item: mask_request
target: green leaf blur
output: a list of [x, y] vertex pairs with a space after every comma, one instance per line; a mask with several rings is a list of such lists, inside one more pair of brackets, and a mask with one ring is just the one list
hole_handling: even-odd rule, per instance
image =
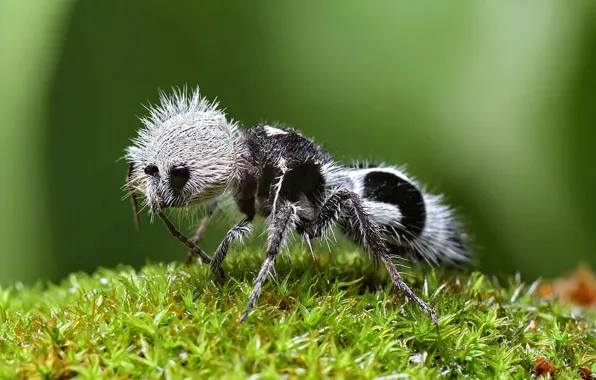
[[[148, 259], [167, 262], [185, 259], [183, 247], [143, 213], [143, 232], [135, 232], [128, 202], [121, 201], [126, 165], [118, 159], [139, 125], [137, 117], [145, 113], [142, 103], [157, 100], [157, 88], [168, 90], [172, 85], [199, 85], [206, 96], [219, 99], [231, 117], [247, 125], [263, 121], [279, 121], [298, 128], [344, 160], [366, 159], [404, 165], [431, 189], [445, 193], [462, 216], [475, 243], [480, 269], [487, 273], [520, 273], [526, 278], [555, 276], [586, 262], [596, 267], [596, 177], [594, 173], [596, 133], [596, 4], [592, 1], [556, 2], [434, 2], [241, 2], [89, 1], [59, 0], [51, 1], [2, 1], [0, 7], [0, 161], [3, 165], [0, 192], [0, 283], [64, 278], [69, 272], [123, 264], [138, 266]], [[204, 248], [214, 250], [227, 224], [222, 221], [209, 229]]]

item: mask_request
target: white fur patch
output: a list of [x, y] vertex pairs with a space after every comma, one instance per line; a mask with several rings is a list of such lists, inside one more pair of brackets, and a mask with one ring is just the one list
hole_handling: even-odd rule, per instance
[[[160, 104], [148, 106], [149, 116], [140, 119], [145, 127], [140, 129], [136, 138], [132, 140], [133, 144], [126, 149], [125, 159], [134, 166], [132, 178], [136, 184], [145, 189], [145, 200], [149, 205], [160, 195], [167, 204], [186, 206], [210, 200], [222, 194], [240, 176], [237, 161], [239, 154], [237, 150], [240, 133], [235, 122], [227, 119], [224, 111], [220, 109], [217, 101], [210, 101], [201, 96], [198, 88], [189, 91], [185, 88], [175, 89], [171, 95], [160, 92]], [[190, 171], [190, 178], [181, 191], [175, 192], [169, 186], [169, 170], [176, 165], [184, 165]], [[158, 177], [152, 178], [144, 174], [144, 168], [151, 164], [158, 168]]]
[[268, 136], [281, 135], [288, 134], [288, 132], [280, 129], [269, 126], [265, 126], [263, 127], [267, 135]]
[[[375, 223], [386, 228], [387, 234], [384, 238], [389, 242], [400, 245], [406, 245], [416, 252], [425, 261], [431, 265], [437, 265], [443, 263], [449, 263], [456, 264], [468, 261], [469, 254], [466, 249], [452, 240], [454, 234], [460, 234], [461, 226], [452, 209], [444, 203], [442, 196], [428, 193], [414, 178], [407, 175], [404, 170], [389, 166], [379, 166], [381, 167], [347, 168], [340, 172], [335, 174], [334, 184], [338, 184], [351, 189], [362, 197], [364, 193], [364, 179], [369, 172], [383, 172], [392, 174], [409, 182], [419, 189], [424, 199], [426, 215], [425, 226], [421, 234], [414, 239], [409, 238], [400, 232], [402, 215], [400, 209], [395, 205], [371, 200], [363, 199], [364, 207]], [[467, 237], [461, 234], [462, 244], [466, 245]]]

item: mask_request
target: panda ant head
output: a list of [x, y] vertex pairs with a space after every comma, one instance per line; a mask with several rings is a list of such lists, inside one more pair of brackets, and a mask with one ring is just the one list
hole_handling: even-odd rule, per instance
[[128, 178], [129, 191], [142, 193], [146, 204], [155, 212], [164, 208], [189, 206], [211, 200], [222, 194], [238, 175], [237, 162], [238, 153], [237, 149], [238, 131], [236, 123], [228, 120], [216, 101], [211, 102], [200, 96], [198, 87], [190, 93], [185, 88], [175, 89], [171, 96], [160, 92], [160, 104], [147, 107], [150, 115], [141, 119], [144, 127], [138, 131], [137, 137], [132, 140], [133, 144], [126, 149], [125, 158], [131, 166]]

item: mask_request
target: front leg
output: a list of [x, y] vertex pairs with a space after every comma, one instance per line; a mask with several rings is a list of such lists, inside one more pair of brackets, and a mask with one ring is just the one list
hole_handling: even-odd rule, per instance
[[357, 242], [366, 250], [372, 254], [374, 259], [379, 259], [385, 264], [386, 268], [390, 275], [395, 290], [400, 290], [404, 292], [408, 298], [418, 304], [420, 308], [430, 315], [432, 321], [436, 326], [438, 323], [437, 317], [433, 309], [420, 299], [402, 279], [398, 271], [389, 254], [389, 251], [379, 231], [379, 227], [370, 217], [365, 211], [360, 198], [357, 194], [346, 189], [340, 189], [330, 196], [322, 207], [319, 213], [312, 222], [305, 229], [306, 233], [313, 236], [319, 236], [327, 232], [338, 220], [342, 212], [347, 212], [352, 221], [351, 226], [351, 234], [357, 238]]
[[241, 323], [245, 321], [250, 311], [254, 306], [259, 295], [263, 284], [266, 277], [274, 263], [276, 256], [280, 251], [286, 240], [288, 233], [295, 228], [297, 220], [296, 209], [295, 205], [286, 200], [272, 217], [272, 221], [269, 229], [268, 244], [266, 258], [259, 272], [255, 281], [253, 290], [250, 295], [248, 303], [240, 319]]
[[209, 256], [200, 248], [180, 232], [176, 228], [173, 224], [162, 211], [158, 209], [156, 213], [162, 220], [171, 234], [179, 240], [189, 248], [193, 253], [193, 254], [198, 256], [203, 262], [207, 263], [211, 263], [211, 257]]
[[223, 271], [221, 267], [224, 260], [228, 252], [230, 246], [235, 240], [239, 240], [251, 233], [252, 229], [251, 222], [252, 224], [253, 217], [247, 216], [229, 230], [225, 237], [219, 245], [215, 253], [211, 262], [210, 267], [213, 273], [217, 273], [223, 279]]
[[[198, 245], [204, 234], [206, 228], [212, 216], [216, 213], [218, 205], [216, 200], [209, 207], [205, 216], [201, 221], [198, 228], [193, 237], [192, 240], [194, 244]], [[186, 264], [188, 265], [192, 264], [193, 258], [196, 256], [193, 250], [189, 250], [187, 259]]]

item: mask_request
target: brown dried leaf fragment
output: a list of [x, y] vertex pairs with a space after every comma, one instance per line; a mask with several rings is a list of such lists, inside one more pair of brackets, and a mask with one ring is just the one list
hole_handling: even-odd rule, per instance
[[594, 379], [591, 369], [587, 367], [583, 367], [578, 370], [578, 372], [579, 376], [584, 380], [589, 380]]
[[540, 297], [549, 297], [556, 296], [561, 303], [573, 304], [585, 307], [596, 307], [596, 275], [586, 266], [581, 266], [576, 271], [565, 277], [561, 277], [548, 283], [544, 283], [539, 289]]
[[535, 376], [539, 377], [540, 376], [548, 376], [553, 377], [556, 372], [555, 364], [548, 359], [544, 357], [540, 356], [541, 357], [537, 357], [535, 364]]

